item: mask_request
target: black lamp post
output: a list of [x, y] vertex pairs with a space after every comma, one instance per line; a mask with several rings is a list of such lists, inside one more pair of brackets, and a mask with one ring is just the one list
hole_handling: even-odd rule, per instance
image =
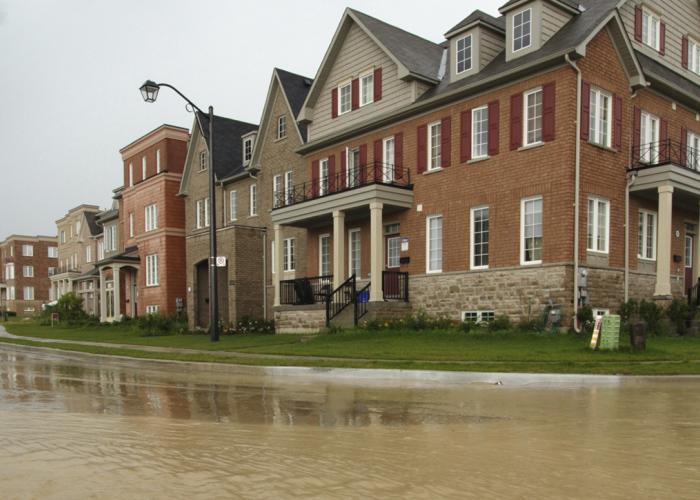
[[[214, 118], [213, 107], [209, 106], [208, 111], [209, 127], [209, 134], [207, 143], [209, 154], [209, 201], [210, 223], [209, 232], [210, 236], [209, 275], [210, 299], [209, 303], [210, 319], [210, 337], [212, 342], [219, 342], [218, 307], [217, 266], [216, 260], [217, 254], [215, 196], [215, 179], [213, 145], [213, 124]], [[152, 103], [156, 101], [160, 87], [167, 87], [173, 90], [187, 102], [189, 112], [195, 110], [204, 116], [204, 112], [183, 94], [173, 86], [165, 83], [157, 83], [147, 79], [140, 89], [144, 101]]]

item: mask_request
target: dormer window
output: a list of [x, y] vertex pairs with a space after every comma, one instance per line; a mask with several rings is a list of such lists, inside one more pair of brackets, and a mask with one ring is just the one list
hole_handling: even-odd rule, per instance
[[286, 115], [283, 115], [278, 118], [277, 129], [277, 139], [281, 139], [287, 137]]
[[338, 116], [348, 112], [352, 110], [352, 84], [349, 80], [347, 83], [339, 86], [338, 89]]
[[374, 78], [373, 71], [360, 77], [360, 106], [363, 106], [372, 103], [374, 99]]
[[252, 136], [247, 138], [243, 139], [243, 163], [245, 164], [249, 163], [252, 157], [253, 144], [253, 140]]
[[533, 9], [529, 8], [513, 16], [513, 52], [529, 47], [531, 44], [531, 28], [532, 24], [531, 19]]
[[207, 151], [201, 151], [199, 155], [199, 171], [203, 171], [207, 169], [208, 159]]
[[643, 9], [642, 14], [642, 42], [655, 50], [660, 51], [660, 18], [655, 14], [647, 9]]
[[457, 40], [457, 46], [456, 61], [457, 65], [456, 70], [458, 74], [471, 69], [472, 65], [472, 36], [471, 34]]

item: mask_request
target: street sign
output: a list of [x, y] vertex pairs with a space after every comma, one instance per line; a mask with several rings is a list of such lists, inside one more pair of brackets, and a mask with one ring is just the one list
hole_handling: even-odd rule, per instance
[[216, 259], [216, 267], [226, 267], [227, 263], [227, 258], [224, 256], [217, 256]]

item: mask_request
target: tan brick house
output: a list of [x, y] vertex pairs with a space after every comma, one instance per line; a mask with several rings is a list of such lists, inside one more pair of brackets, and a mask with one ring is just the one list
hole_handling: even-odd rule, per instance
[[[345, 12], [299, 115], [309, 140], [297, 150], [304, 158], [312, 189], [273, 208], [271, 221], [282, 230], [307, 229], [306, 269], [331, 269], [334, 289], [355, 275], [355, 291], [367, 286], [366, 294], [338, 296], [336, 302], [370, 302], [360, 311], [383, 307], [392, 299], [408, 300], [413, 308], [451, 317], [481, 320], [505, 313], [514, 319], [536, 316], [552, 305], [561, 310], [564, 323], [569, 325], [576, 305], [587, 304], [602, 311], [615, 309], [628, 297], [661, 299], [679, 296], [698, 279], [698, 204], [700, 197], [697, 150], [700, 145], [700, 8], [696, 2], [528, 0], [511, 0], [500, 8], [500, 18], [476, 11], [446, 32], [445, 41], [435, 44], [349, 8]], [[288, 324], [284, 318], [298, 316], [299, 288], [289, 297], [278, 277], [275, 297], [276, 319], [290, 330], [313, 329], [325, 323], [325, 314], [309, 312], [304, 323]]]
[[52, 300], [49, 277], [56, 272], [58, 264], [57, 238], [50, 236], [35, 236], [11, 235], [0, 243], [0, 311], [14, 312], [19, 316], [29, 317], [40, 313], [43, 306]]

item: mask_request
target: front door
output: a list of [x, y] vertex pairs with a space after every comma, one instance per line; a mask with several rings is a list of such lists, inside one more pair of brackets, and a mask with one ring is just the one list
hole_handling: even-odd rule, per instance
[[400, 294], [400, 280], [398, 272], [400, 269], [400, 255], [401, 237], [396, 233], [385, 238], [386, 244], [386, 271], [396, 271], [384, 273], [382, 285], [385, 299], [390, 298], [397, 298]]
[[196, 308], [195, 315], [197, 327], [204, 329], [209, 329], [209, 276], [208, 261], [204, 260], [196, 266]]
[[686, 232], [685, 239], [685, 253], [684, 257], [685, 271], [685, 289], [688, 289], [694, 285], [693, 274], [694, 276], [694, 264], [695, 266], [694, 258], [695, 236], [694, 234]]

